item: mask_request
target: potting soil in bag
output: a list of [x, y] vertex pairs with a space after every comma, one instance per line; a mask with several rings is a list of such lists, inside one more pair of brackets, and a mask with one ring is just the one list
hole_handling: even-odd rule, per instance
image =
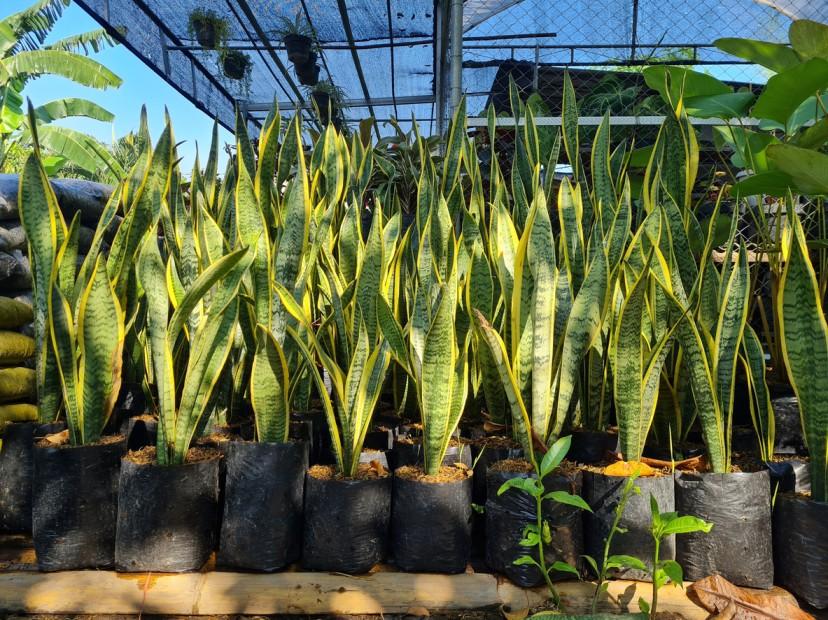
[[774, 572], [772, 552], [770, 482], [768, 470], [749, 473], [732, 473], [728, 474], [677, 472], [675, 478], [676, 510], [682, 515], [693, 515], [713, 524], [710, 533], [698, 532], [679, 535], [676, 546], [676, 559], [683, 568], [686, 580], [694, 581], [712, 574], [719, 574], [735, 585], [759, 588], [770, 588], [773, 584]]
[[197, 455], [199, 459], [180, 465], [162, 466], [155, 463], [154, 448], [146, 448], [136, 453], [131, 453], [122, 459], [119, 488], [115, 559], [116, 570], [126, 572], [185, 572], [201, 569], [214, 549], [217, 537], [219, 489], [219, 452], [206, 448], [190, 451], [190, 455]]
[[776, 582], [819, 609], [828, 609], [828, 502], [817, 502], [804, 497], [787, 494], [779, 494], [776, 499], [773, 512], [773, 540]]
[[2, 428], [5, 423], [16, 422], [36, 421], [38, 415], [37, 406], [29, 403], [9, 403], [7, 404], [0, 404], [0, 440], [2, 440]]
[[33, 319], [33, 311], [32, 306], [12, 298], [6, 297], [0, 297], [0, 329], [16, 329], [32, 321]]
[[[537, 558], [537, 550], [520, 545], [526, 526], [537, 523], [535, 498], [513, 487], [499, 496], [497, 491], [508, 479], [516, 477], [536, 477], [531, 473], [517, 473], [513, 471], [503, 471], [496, 464], [487, 474], [487, 499], [485, 508], [486, 528], [486, 563], [491, 569], [507, 576], [512, 582], [522, 587], [532, 587], [545, 582], [541, 573], [535, 565], [515, 565], [514, 561], [525, 554]], [[543, 504], [543, 517], [550, 525], [551, 541], [545, 545], [545, 557], [548, 567], [558, 560], [578, 568], [583, 552], [583, 522], [581, 509], [547, 500]], [[549, 475], [543, 480], [546, 491], [565, 491], [579, 496], [582, 483], [582, 474], [579, 470], [571, 475]], [[571, 574], [552, 571], [549, 576], [554, 580], [571, 578]]]
[[84, 446], [53, 446], [43, 439], [35, 446], [32, 509], [32, 534], [39, 569], [45, 571], [69, 570], [91, 568], [111, 568], [114, 563], [118, 483], [120, 462], [126, 446], [123, 436], [112, 436], [103, 439], [99, 444]]
[[35, 353], [35, 342], [33, 338], [13, 331], [0, 330], [0, 366], [7, 366], [19, 364], [33, 357]]
[[0, 402], [19, 401], [34, 399], [36, 395], [36, 372], [32, 369], [21, 367], [13, 367], [11, 368], [0, 368]]
[[[631, 493], [618, 526], [627, 530], [614, 535], [609, 555], [629, 555], [639, 559], [651, 569], [654, 552], [654, 544], [650, 532], [651, 516], [650, 495], [654, 496], [662, 513], [675, 511], [675, 503], [673, 477], [668, 475], [636, 478], [635, 483], [641, 490], [640, 494]], [[584, 534], [586, 553], [594, 558], [600, 564], [606, 539], [610, 532], [621, 497], [628, 478], [619, 476], [608, 476], [602, 473], [586, 470], [584, 474], [584, 498], [594, 512], [585, 514]], [[650, 573], [634, 569], [619, 569], [614, 575], [623, 578], [650, 582]], [[670, 536], [662, 541], [660, 548], [660, 560], [675, 559], [675, 536]]]
[[472, 471], [453, 467], [442, 467], [439, 476], [424, 476], [421, 468], [408, 466], [395, 470], [392, 510], [391, 546], [394, 563], [403, 571], [450, 573], [460, 573], [465, 570], [471, 551]]
[[4, 226], [0, 226], [0, 251], [8, 252], [14, 250], [25, 250], [27, 245], [27, 239], [23, 227], [17, 222], [4, 222]]
[[307, 569], [340, 572], [351, 574], [365, 573], [375, 564], [384, 560], [387, 546], [391, 505], [391, 477], [387, 474], [380, 477], [368, 477], [370, 467], [363, 467], [363, 477], [359, 479], [338, 479], [334, 476], [332, 468], [321, 466], [310, 470], [306, 477], [304, 503], [305, 519], [304, 523], [302, 564]]
[[[92, 227], [96, 226], [113, 188], [107, 185], [81, 179], [51, 179], [50, 181], [61, 209], [67, 221], [71, 220], [75, 212], [80, 211], [82, 222]], [[0, 220], [9, 220], [18, 218], [17, 202], [18, 198], [19, 178], [17, 174], [0, 174]]]
[[301, 553], [302, 541], [304, 479], [308, 464], [308, 444], [304, 442], [278, 444], [236, 441], [227, 442], [225, 450], [226, 466], [225, 499], [217, 562], [221, 565], [264, 571], [275, 571], [297, 561]]

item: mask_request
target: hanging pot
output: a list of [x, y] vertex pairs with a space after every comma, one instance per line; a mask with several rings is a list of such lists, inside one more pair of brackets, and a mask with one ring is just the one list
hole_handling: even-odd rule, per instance
[[0, 437], [0, 515], [0, 532], [8, 533], [17, 532], [21, 533], [30, 532], [32, 527], [32, 483], [34, 464], [34, 441], [36, 437], [60, 431], [65, 427], [64, 422], [40, 425], [36, 422], [14, 422], [5, 426]]
[[221, 525], [219, 551], [217, 557], [218, 564], [237, 568], [266, 571], [278, 570], [298, 560], [301, 553], [304, 479], [308, 464], [308, 445], [304, 442], [292, 442], [283, 444], [231, 441], [225, 445], [226, 476], [223, 517]]
[[119, 483], [118, 512], [115, 555], [116, 570], [123, 572], [182, 572], [198, 570], [204, 565], [215, 547], [219, 505], [219, 451], [207, 448], [192, 449], [188, 456], [192, 460], [182, 465], [161, 466], [156, 463], [154, 449], [148, 448], [136, 453], [132, 453], [123, 458]]
[[107, 437], [97, 444], [77, 446], [65, 445], [52, 445], [44, 440], [34, 447], [34, 465], [32, 519], [33, 542], [39, 569], [45, 571], [112, 568], [114, 561], [118, 483], [121, 458], [126, 448], [126, 439], [121, 435]]
[[465, 570], [471, 552], [472, 471], [453, 467], [442, 467], [438, 476], [425, 476], [422, 468], [410, 466], [395, 470], [392, 506], [391, 553], [395, 563], [401, 570], [415, 572], [460, 573]]
[[[675, 510], [674, 484], [672, 476], [637, 477], [635, 483], [641, 490], [640, 494], [633, 493], [629, 497], [619, 524], [627, 532], [614, 534], [610, 555], [624, 554], [636, 557], [651, 569], [654, 552], [654, 545], [650, 531], [651, 515], [650, 494], [656, 498], [661, 512], [671, 512]], [[615, 517], [615, 512], [628, 479], [624, 477], [610, 476], [597, 472], [585, 471], [583, 496], [594, 512], [585, 514], [585, 543], [586, 553], [594, 558], [602, 558], [605, 543]], [[619, 578], [647, 581], [651, 580], [649, 573], [635, 569], [623, 569], [613, 574]], [[660, 549], [660, 560], [675, 559], [675, 537], [671, 536], [662, 541]]]
[[[515, 565], [514, 561], [521, 556], [535, 554], [536, 550], [527, 548], [519, 544], [524, 535], [525, 526], [536, 523], [536, 504], [534, 498], [514, 487], [499, 496], [497, 491], [510, 478], [521, 478], [536, 477], [527, 462], [529, 472], [501, 471], [497, 466], [490, 468], [487, 475], [486, 528], [487, 533], [485, 555], [487, 565], [493, 570], [505, 575], [519, 587], [533, 587], [545, 582], [541, 572], [533, 565]], [[547, 566], [551, 566], [556, 560], [578, 567], [583, 553], [583, 522], [581, 509], [547, 500], [542, 507], [544, 519], [549, 522], [551, 533], [551, 542], [544, 546]], [[544, 487], [547, 492], [565, 491], [579, 496], [582, 489], [582, 472], [578, 471], [574, 475], [552, 474], [544, 478]], [[553, 571], [549, 574], [553, 580], [571, 578], [570, 574]]]
[[385, 558], [391, 508], [391, 479], [390, 475], [379, 476], [368, 468], [361, 468], [361, 476], [354, 479], [337, 478], [331, 466], [318, 466], [310, 469], [306, 477], [305, 490], [305, 521], [303, 541], [302, 566], [307, 569], [357, 574], [364, 573]]
[[773, 513], [773, 545], [776, 581], [783, 586], [818, 609], [828, 609], [828, 502], [817, 502], [804, 497], [791, 494], [779, 494], [776, 498]]
[[675, 491], [676, 509], [680, 514], [695, 516], [714, 524], [710, 533], [696, 532], [679, 536], [676, 546], [676, 559], [683, 568], [686, 580], [694, 581], [712, 574], [719, 574], [735, 585], [766, 589], [772, 587], [774, 576], [771, 530], [771, 501], [769, 472], [764, 471], [722, 474], [712, 473], [677, 472], [675, 476]]
[[299, 78], [300, 84], [308, 86], [315, 86], [319, 80], [320, 67], [317, 63], [317, 57], [316, 53], [311, 51], [307, 61], [301, 64], [295, 65], [295, 71], [298, 78]]
[[202, 48], [212, 50], [218, 49], [219, 44], [217, 33], [216, 24], [214, 20], [205, 18], [196, 18], [194, 17], [191, 22], [197, 41]]
[[308, 37], [300, 34], [292, 33], [284, 36], [283, 40], [288, 58], [294, 65], [303, 65], [307, 63], [312, 52], [311, 50], [312, 40]]
[[222, 61], [223, 73], [229, 78], [235, 80], [240, 80], [244, 79], [250, 66], [250, 62], [249, 58], [246, 54], [236, 51], [231, 51], [224, 54]]

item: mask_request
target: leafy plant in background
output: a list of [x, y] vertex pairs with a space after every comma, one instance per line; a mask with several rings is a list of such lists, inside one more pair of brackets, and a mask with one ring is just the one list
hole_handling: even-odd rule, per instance
[[698, 532], [709, 532], [714, 525], [697, 517], [691, 516], [680, 516], [676, 512], [664, 513], [660, 512], [657, 500], [652, 494], [650, 498], [651, 512], [651, 533], [654, 543], [654, 549], [652, 575], [652, 603], [647, 603], [643, 598], [639, 599], [639, 605], [642, 611], [650, 614], [650, 619], [655, 620], [657, 616], [658, 598], [659, 589], [670, 582], [679, 587], [683, 587], [683, 570], [679, 563], [671, 559], [662, 560], [659, 555], [661, 542], [669, 536]]
[[518, 477], [511, 478], [502, 484], [498, 491], [499, 496], [512, 488], [531, 496], [535, 501], [535, 510], [536, 522], [525, 527], [523, 533], [523, 537], [519, 544], [529, 550], [536, 549], [536, 557], [528, 553], [514, 560], [515, 565], [533, 565], [541, 572], [555, 605], [559, 604], [559, 597], [550, 577], [550, 572], [555, 571], [573, 574], [580, 579], [580, 574], [576, 568], [565, 562], [555, 561], [551, 566], [547, 566], [545, 546], [552, 542], [552, 532], [549, 522], [544, 518], [543, 503], [549, 500], [592, 512], [590, 508], [581, 497], [564, 491], [547, 491], [544, 485], [544, 479], [558, 467], [565, 457], [571, 445], [571, 435], [559, 439], [546, 451], [539, 465], [533, 460], [536, 475], [528, 478]]
[[116, 43], [103, 29], [68, 37], [44, 46], [43, 43], [56, 24], [69, 0], [38, 0], [33, 5], [0, 21], [0, 169], [4, 169], [4, 159], [14, 144], [32, 145], [32, 123], [37, 124], [39, 143], [44, 155], [43, 163], [49, 174], [54, 174], [67, 162], [89, 173], [108, 168], [119, 178], [124, 175], [124, 170], [97, 140], [76, 130], [54, 124], [56, 120], [72, 117], [85, 117], [105, 122], [114, 120], [112, 114], [90, 100], [77, 98], [56, 99], [35, 108], [34, 119], [27, 123], [23, 107], [23, 92], [27, 84], [40, 77], [51, 75], [63, 77], [81, 85], [99, 89], [120, 87], [121, 79], [103, 65], [85, 55], [91, 50], [96, 52]]
[[230, 30], [229, 22], [213, 11], [197, 8], [188, 15], [188, 33], [192, 38], [196, 38], [201, 46], [206, 49], [219, 50], [223, 49], [228, 38]]

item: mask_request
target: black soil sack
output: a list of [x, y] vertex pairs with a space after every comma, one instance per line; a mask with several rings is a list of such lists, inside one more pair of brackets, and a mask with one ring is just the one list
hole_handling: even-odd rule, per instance
[[219, 477], [219, 456], [212, 459], [174, 466], [160, 466], [156, 464], [136, 464], [128, 458], [123, 458], [120, 478], [115, 558], [116, 570], [123, 572], [183, 572], [197, 570], [206, 562], [215, 546], [218, 515]]
[[[619, 526], [628, 530], [624, 533], [615, 533], [609, 554], [621, 554], [633, 556], [643, 561], [648, 568], [652, 566], [654, 546], [650, 531], [651, 515], [650, 494], [656, 498], [661, 512], [675, 511], [674, 484], [671, 476], [637, 478], [635, 484], [641, 489], [641, 493], [630, 495]], [[608, 476], [601, 473], [584, 471], [584, 498], [594, 513], [584, 512], [586, 553], [597, 560], [603, 557], [603, 548], [615, 517], [615, 510], [628, 479], [624, 477]], [[612, 574], [618, 577], [650, 582], [650, 574], [634, 569], [624, 569]], [[671, 536], [662, 541], [660, 559], [675, 559], [675, 537]]]
[[519, 459], [523, 458], [523, 450], [519, 447], [493, 447], [484, 445], [472, 444], [472, 451], [471, 453], [474, 471], [473, 484], [473, 502], [479, 505], [484, 505], [487, 499], [487, 474], [489, 466], [499, 461], [509, 459]]
[[308, 444], [303, 442], [279, 444], [232, 441], [225, 446], [226, 475], [224, 507], [217, 561], [220, 565], [262, 571], [275, 571], [297, 561], [301, 553], [303, 512], [303, 493], [305, 472], [308, 466]]
[[807, 461], [793, 460], [781, 461], [764, 462], [769, 471], [771, 486], [771, 496], [781, 493], [802, 493], [809, 494], [811, 490], [810, 473], [809, 463]]
[[118, 486], [120, 463], [126, 445], [125, 438], [117, 442], [85, 446], [36, 446], [34, 450], [33, 504], [32, 521], [33, 541], [39, 569], [43, 571], [71, 570], [89, 568], [111, 568], [114, 564]]
[[324, 480], [307, 475], [305, 490], [305, 518], [302, 563], [306, 569], [358, 574], [367, 572], [371, 567], [385, 558], [391, 509], [391, 477], [358, 480], [332, 479]]
[[[534, 498], [513, 487], [500, 496], [497, 491], [508, 479], [516, 477], [527, 478], [531, 475], [511, 472], [489, 471], [487, 476], [486, 529], [486, 563], [493, 570], [505, 575], [515, 584], [522, 587], [533, 587], [545, 582], [541, 573], [534, 565], [515, 565], [514, 561], [521, 556], [530, 555], [537, 559], [537, 550], [519, 545], [525, 526], [536, 523], [536, 506]], [[543, 516], [549, 523], [553, 541], [544, 547], [547, 566], [559, 560], [578, 568], [583, 552], [583, 530], [581, 509], [547, 500], [543, 505]], [[579, 496], [582, 489], [582, 473], [578, 472], [572, 477], [561, 475], [549, 475], [543, 480], [546, 491], [565, 491]], [[571, 578], [570, 574], [552, 571], [549, 576], [554, 580]]]
[[0, 439], [2, 443], [0, 450], [0, 532], [26, 532], [31, 530], [32, 504], [33, 440], [36, 422], [19, 422], [7, 425]]
[[392, 507], [391, 553], [395, 563], [401, 570], [415, 572], [460, 573], [465, 570], [471, 550], [472, 477], [445, 483], [431, 483], [395, 477]]
[[772, 587], [774, 574], [772, 551], [770, 485], [768, 471], [724, 474], [679, 472], [675, 477], [676, 510], [682, 515], [693, 515], [714, 524], [710, 533], [699, 532], [679, 535], [676, 546], [676, 559], [683, 568], [686, 580], [694, 581], [713, 574], [719, 574], [735, 585], [766, 589]]
[[818, 609], [828, 609], [828, 502], [816, 502], [806, 498], [779, 494], [776, 499], [773, 514], [773, 546], [777, 583], [783, 586]]
[[32, 524], [32, 482], [34, 463], [34, 437], [60, 431], [64, 427], [63, 423], [39, 425], [35, 422], [18, 422], [7, 424], [0, 438], [2, 442], [0, 449], [0, 532], [30, 532]]
[[[405, 466], [422, 466], [424, 462], [424, 458], [423, 443], [418, 440], [413, 442], [401, 441], [394, 442], [394, 469]], [[458, 445], [450, 445], [447, 450], [441, 466], [450, 466], [460, 462], [471, 468], [472, 462], [471, 446], [467, 444], [462, 444]]]
[[616, 450], [618, 439], [617, 434], [601, 431], [576, 430], [572, 432], [572, 438], [570, 450], [567, 455], [567, 459], [572, 462], [588, 464], [593, 464], [602, 462], [605, 458], [607, 452], [612, 452]]

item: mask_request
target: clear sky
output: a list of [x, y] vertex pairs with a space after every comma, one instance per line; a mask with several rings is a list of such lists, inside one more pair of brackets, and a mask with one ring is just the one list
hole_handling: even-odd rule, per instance
[[[123, 79], [120, 89], [101, 91], [76, 85], [66, 79], [57, 77], [43, 77], [31, 82], [23, 93], [38, 105], [63, 97], [85, 97], [103, 106], [115, 115], [114, 123], [104, 123], [88, 119], [73, 119], [59, 122], [92, 135], [107, 144], [138, 127], [141, 104], [146, 104], [152, 138], [157, 139], [164, 127], [164, 110], [166, 105], [172, 119], [176, 140], [184, 143], [179, 146], [179, 156], [183, 158], [182, 171], [189, 175], [198, 143], [203, 167], [210, 144], [213, 120], [182, 96], [124, 47], [119, 46], [91, 55]], [[98, 24], [77, 5], [73, 4], [67, 8], [50, 36], [50, 40], [99, 28]], [[28, 7], [34, 0], [0, 0], [0, 18]], [[232, 134], [220, 127], [220, 139], [222, 143], [233, 142]], [[223, 157], [221, 165], [227, 160]]]

